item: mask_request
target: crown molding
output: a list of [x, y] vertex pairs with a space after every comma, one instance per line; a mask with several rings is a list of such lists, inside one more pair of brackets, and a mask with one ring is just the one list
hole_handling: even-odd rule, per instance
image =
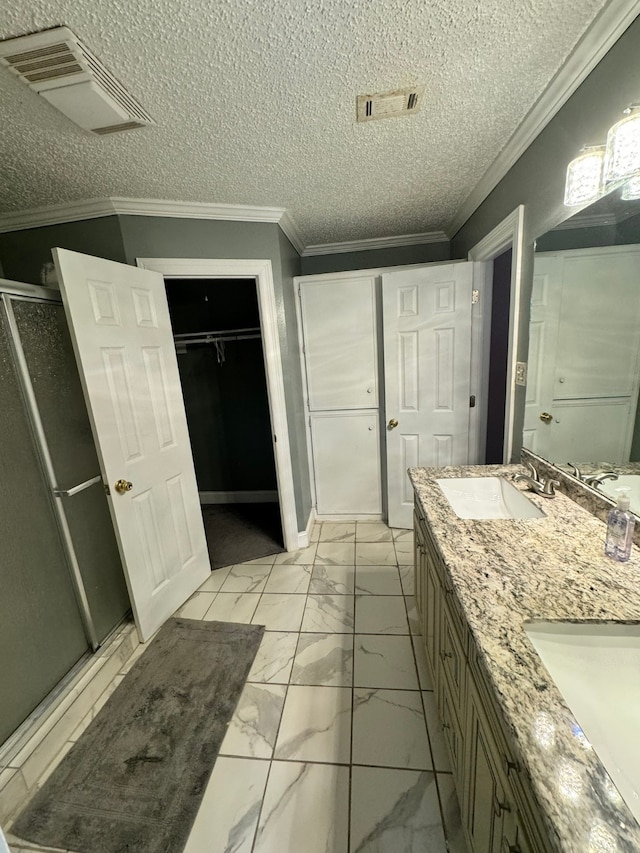
[[250, 206], [246, 205], [226, 204], [217, 204], [146, 199], [135, 199], [120, 197], [113, 197], [107, 200], [113, 204], [116, 213], [120, 215], [155, 216], [173, 218], [189, 218], [272, 223], [278, 223], [285, 212], [284, 208]]
[[372, 238], [343, 242], [308, 245], [301, 253], [303, 257], [354, 252], [390, 248], [448, 241], [448, 235], [443, 231], [436, 231], [413, 234], [409, 234], [390, 237]]
[[270, 223], [280, 224], [284, 218], [287, 226], [282, 229], [300, 252], [303, 244], [288, 214], [283, 208], [225, 204], [214, 204], [117, 197], [110, 197], [37, 208], [19, 212], [0, 215], [0, 233], [114, 215], [155, 216], [161, 217], [206, 219]]
[[611, 0], [601, 11], [584, 34], [570, 55], [496, 158], [458, 210], [447, 229], [448, 233], [454, 236], [502, 179], [619, 38], [638, 15], [638, 0]]
[[284, 210], [279, 220], [280, 228], [300, 255], [304, 254], [305, 244], [291, 216], [286, 209]]
[[30, 210], [0, 215], [0, 233], [8, 232], [63, 223], [114, 215], [118, 212], [115, 210], [111, 199], [94, 199], [44, 207], [34, 208]]
[[617, 221], [616, 216], [612, 213], [603, 213], [599, 214], [591, 214], [583, 216], [578, 215], [564, 221], [550, 230], [553, 232], [567, 230], [615, 225]]

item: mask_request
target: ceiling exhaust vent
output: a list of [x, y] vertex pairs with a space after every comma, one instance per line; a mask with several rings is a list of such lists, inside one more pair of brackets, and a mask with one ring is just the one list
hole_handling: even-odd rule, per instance
[[108, 134], [119, 131], [146, 126], [154, 123], [151, 117], [83, 43], [66, 26], [52, 29], [21, 37], [0, 41], [0, 61], [41, 96], [81, 127], [97, 134]]
[[419, 111], [421, 107], [424, 93], [424, 86], [417, 86], [372, 95], [357, 95], [357, 122], [363, 122], [389, 118], [410, 115]]

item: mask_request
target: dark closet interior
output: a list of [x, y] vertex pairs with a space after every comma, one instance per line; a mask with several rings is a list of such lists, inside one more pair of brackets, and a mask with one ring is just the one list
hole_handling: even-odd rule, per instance
[[284, 551], [264, 358], [256, 284], [255, 279], [166, 279], [166, 288], [196, 474], [213, 568]]

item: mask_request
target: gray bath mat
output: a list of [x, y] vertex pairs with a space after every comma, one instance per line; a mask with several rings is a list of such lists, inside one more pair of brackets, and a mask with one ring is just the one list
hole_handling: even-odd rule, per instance
[[263, 626], [171, 619], [165, 625], [43, 787], [18, 818], [11, 831], [20, 838], [46, 846], [87, 853], [176, 853], [184, 848], [229, 721], [233, 713], [264, 632]]

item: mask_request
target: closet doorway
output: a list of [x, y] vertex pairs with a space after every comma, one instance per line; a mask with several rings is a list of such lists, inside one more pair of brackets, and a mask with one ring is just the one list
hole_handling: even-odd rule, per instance
[[257, 290], [255, 279], [166, 278], [165, 282], [199, 493], [212, 569], [284, 551], [284, 542], [281, 522]]
[[285, 550], [291, 551], [308, 545], [308, 534], [298, 532], [298, 526], [284, 383], [280, 350], [279, 311], [276, 301], [271, 261], [266, 259], [211, 259], [189, 258], [137, 258], [137, 266], [162, 273], [166, 283], [172, 279], [193, 280], [198, 279], [234, 281], [252, 279], [257, 292], [263, 355], [269, 404], [272, 443], [277, 481], [278, 502]]

